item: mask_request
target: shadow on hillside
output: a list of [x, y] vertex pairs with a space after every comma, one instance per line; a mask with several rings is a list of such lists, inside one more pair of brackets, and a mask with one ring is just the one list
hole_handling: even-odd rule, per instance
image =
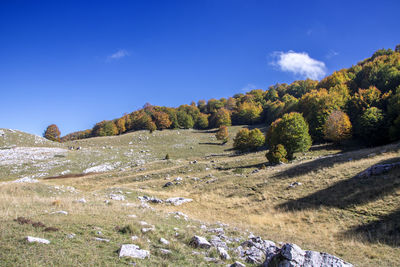
[[[400, 175], [399, 168], [396, 168], [385, 174], [375, 176], [373, 175], [368, 178], [359, 178], [358, 174], [351, 178], [337, 183], [327, 188], [311, 194], [305, 197], [294, 200], [291, 200], [277, 206], [277, 208], [288, 210], [296, 210], [317, 209], [322, 206], [330, 207], [345, 208], [352, 206], [370, 202], [383, 197], [394, 192], [398, 188], [400, 187]], [[392, 158], [392, 159], [379, 162], [378, 164], [386, 164], [400, 161], [400, 157]]]
[[214, 133], [218, 132], [218, 129], [212, 129], [208, 130], [193, 130], [193, 133]]
[[383, 148], [379, 147], [374, 150], [367, 149], [361, 150], [357, 150], [353, 152], [349, 152], [344, 154], [340, 153], [321, 157], [311, 161], [295, 165], [275, 175], [274, 178], [290, 178], [296, 176], [305, 175], [317, 170], [325, 168], [331, 167], [336, 164], [346, 163], [345, 162], [358, 160], [366, 158], [370, 155], [375, 153], [379, 153], [380, 150], [384, 150], [386, 152], [392, 152], [400, 148], [396, 146], [394, 146]]
[[197, 144], [202, 145], [219, 145], [217, 146], [225, 145], [223, 143], [219, 142], [219, 143], [205, 142], [200, 142]]
[[253, 168], [257, 168], [259, 169], [265, 166], [267, 164], [263, 163], [257, 163], [259, 164], [254, 164], [241, 166], [225, 167], [218, 167], [217, 170], [221, 171], [225, 171], [235, 169], [242, 169]]
[[365, 238], [368, 242], [375, 243], [384, 243], [391, 246], [398, 247], [400, 244], [400, 208], [397, 211], [381, 217], [380, 219], [353, 228], [343, 233], [344, 237], [360, 237]]

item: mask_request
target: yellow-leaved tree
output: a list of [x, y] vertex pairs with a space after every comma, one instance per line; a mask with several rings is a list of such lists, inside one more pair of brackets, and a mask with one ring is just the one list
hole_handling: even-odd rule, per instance
[[337, 110], [335, 110], [330, 114], [325, 123], [324, 128], [324, 135], [325, 139], [330, 140], [336, 143], [339, 143], [344, 140], [351, 138], [352, 134], [352, 125], [350, 121], [349, 116], [345, 113], [341, 111]]

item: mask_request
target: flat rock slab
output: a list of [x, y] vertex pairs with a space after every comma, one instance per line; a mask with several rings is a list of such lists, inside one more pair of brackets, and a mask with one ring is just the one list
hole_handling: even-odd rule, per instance
[[150, 252], [147, 250], [140, 249], [139, 246], [138, 246], [134, 244], [123, 244], [120, 249], [119, 256], [120, 257], [129, 257], [143, 259], [150, 257]]
[[173, 197], [175, 198], [170, 198], [165, 201], [168, 203], [170, 203], [176, 206], [181, 205], [188, 202], [192, 202], [194, 200], [192, 199], [180, 197]]
[[25, 239], [30, 243], [35, 243], [50, 244], [50, 241], [49, 240], [35, 237], [27, 236]]

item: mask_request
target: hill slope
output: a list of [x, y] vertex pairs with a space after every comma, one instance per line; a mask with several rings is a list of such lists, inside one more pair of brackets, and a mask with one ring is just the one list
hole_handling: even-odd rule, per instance
[[[125, 265], [133, 261], [141, 266], [168, 265], [172, 266], [215, 265], [204, 258], [219, 258], [215, 249], [208, 250], [194, 249], [188, 243], [194, 234], [206, 236], [210, 239], [215, 228], [223, 228], [227, 237], [232, 238], [227, 250], [233, 259], [225, 262], [242, 261], [234, 250], [246, 239], [250, 232], [276, 242], [292, 242], [305, 249], [324, 251], [342, 258], [358, 266], [394, 266], [398, 263], [400, 219], [398, 205], [400, 198], [400, 182], [399, 169], [394, 168], [379, 174], [366, 177], [359, 175], [372, 166], [400, 162], [400, 143], [374, 148], [336, 147], [329, 144], [312, 147], [311, 152], [296, 155], [297, 159], [290, 164], [270, 166], [266, 163], [264, 152], [241, 154], [232, 153], [232, 142], [222, 146], [215, 139], [213, 131], [167, 130], [153, 133], [137, 132], [119, 136], [94, 138], [65, 143], [64, 155], [46, 159], [42, 162], [58, 165], [43, 172], [44, 178], [33, 184], [4, 183], [0, 185], [0, 212], [2, 220], [0, 227], [0, 251], [4, 252], [0, 260], [1, 266], [16, 265]], [[151, 259], [133, 260], [118, 258], [116, 251], [123, 243], [132, 243], [131, 235], [137, 235], [138, 239], [134, 243], [151, 252]], [[39, 160], [1, 166], [3, 181], [21, 177], [6, 170], [25, 168], [23, 175], [35, 175]], [[176, 207], [165, 203], [148, 203], [154, 210], [147, 208], [136, 197], [144, 195], [164, 200], [173, 197], [186, 197], [194, 200]], [[56, 232], [45, 232], [28, 224], [20, 224], [12, 220], [20, 216], [49, 225], [60, 229]], [[50, 245], [29, 245], [22, 238], [28, 235], [47, 238], [51, 241]], [[146, 233], [141, 232], [141, 220], [155, 226], [153, 231]], [[123, 234], [114, 228], [131, 225], [132, 234]], [[68, 169], [74, 175], [53, 177]], [[232, 137], [240, 127], [232, 127], [228, 129]], [[182, 215], [168, 213], [180, 211], [189, 217], [187, 222]], [[170, 241], [169, 245], [160, 243], [160, 236]], [[171, 254], [163, 255], [160, 248], [170, 249]], [[171, 160], [163, 160], [167, 152], [171, 156]], [[107, 242], [98, 241], [96, 237], [111, 240]], [[95, 171], [106, 171], [101, 173], [90, 173], [90, 168]], [[68, 150], [73, 146], [82, 148], [78, 150]], [[51, 212], [68, 211], [66, 215]], [[66, 238], [71, 233], [76, 234], [74, 238]], [[76, 202], [85, 197], [86, 203]], [[125, 197], [121, 202], [115, 195]], [[169, 181], [172, 185], [164, 188]]]

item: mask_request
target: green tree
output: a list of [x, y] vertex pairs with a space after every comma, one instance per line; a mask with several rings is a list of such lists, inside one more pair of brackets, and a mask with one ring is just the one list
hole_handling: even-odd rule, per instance
[[193, 128], [194, 124], [193, 118], [184, 111], [182, 110], [177, 112], [177, 116], [178, 122], [180, 127], [186, 129]]
[[222, 125], [229, 126], [231, 126], [231, 117], [230, 113], [227, 109], [223, 108], [221, 108], [219, 109], [211, 115], [210, 119], [212, 127], [218, 127]]
[[270, 150], [266, 153], [266, 157], [270, 163], [274, 164], [278, 164], [282, 162], [284, 163], [287, 162], [286, 156], [287, 158], [287, 152], [283, 145], [279, 144], [275, 146], [269, 149]]
[[260, 130], [256, 128], [252, 130], [250, 130], [246, 128], [239, 130], [234, 139], [234, 146], [233, 144], [234, 149], [242, 151], [255, 150], [256, 150], [264, 145], [265, 141], [265, 137]]
[[209, 125], [208, 117], [210, 117], [206, 114], [200, 113], [195, 124], [195, 127], [198, 129], [207, 129]]
[[48, 126], [43, 135], [43, 137], [47, 139], [52, 141], [59, 142], [61, 141], [60, 136], [61, 134], [57, 125], [56, 124], [52, 124]]
[[309, 134], [309, 130], [308, 125], [300, 113], [293, 112], [283, 115], [282, 119], [279, 119], [272, 123], [267, 133], [267, 144], [272, 148], [280, 144], [284, 146], [287, 152], [288, 159], [293, 159], [294, 153], [299, 152], [303, 152], [308, 151], [311, 146], [312, 141]]
[[387, 139], [387, 131], [386, 127], [385, 118], [383, 111], [375, 107], [367, 108], [362, 115], [359, 120], [359, 134], [362, 139], [366, 144], [371, 145], [377, 145], [385, 143]]

